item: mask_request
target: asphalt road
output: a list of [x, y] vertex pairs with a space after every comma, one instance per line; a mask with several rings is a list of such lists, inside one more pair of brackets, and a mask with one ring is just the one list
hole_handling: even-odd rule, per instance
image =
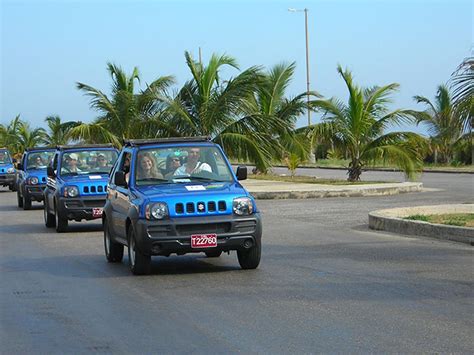
[[261, 266], [256, 270], [240, 271], [235, 253], [211, 260], [199, 255], [153, 259], [153, 275], [136, 278], [129, 273], [126, 256], [122, 264], [108, 264], [104, 258], [101, 226], [97, 222], [71, 223], [70, 233], [58, 234], [44, 227], [41, 206], [27, 212], [16, 208], [16, 195], [0, 188], [0, 252], [1, 288], [0, 339], [1, 353], [251, 353], [394, 353], [473, 353], [474, 301], [473, 248], [467, 245], [422, 238], [412, 238], [367, 230], [367, 213], [380, 208], [456, 202], [474, 202], [473, 175], [457, 174], [424, 174], [425, 186], [443, 190], [382, 197], [258, 201], [264, 220], [263, 252]]

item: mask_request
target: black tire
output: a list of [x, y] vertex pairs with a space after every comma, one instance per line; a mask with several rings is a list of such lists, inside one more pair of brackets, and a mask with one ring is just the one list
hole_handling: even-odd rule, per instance
[[222, 251], [218, 250], [220, 251], [213, 251], [205, 252], [206, 256], [209, 258], [216, 258], [221, 256], [222, 252]]
[[67, 231], [68, 225], [68, 219], [61, 215], [57, 209], [56, 207], [55, 210], [55, 220], [56, 230], [59, 234], [60, 233]]
[[238, 260], [240, 265], [242, 269], [253, 269], [257, 268], [260, 262], [261, 256], [261, 245], [258, 241], [254, 246], [246, 250], [243, 250], [237, 251]]
[[110, 231], [107, 220], [105, 217], [103, 224], [104, 230], [104, 244], [105, 254], [107, 261], [112, 263], [121, 262], [123, 258], [124, 251], [124, 247], [122, 244], [112, 241]]
[[21, 195], [20, 196], [20, 192], [21, 191], [17, 190], [17, 198], [18, 206], [19, 208], [23, 208], [23, 199]]
[[130, 226], [128, 234], [128, 251], [129, 265], [131, 272], [135, 275], [146, 275], [150, 274], [151, 270], [151, 255], [145, 255], [138, 249], [136, 245], [136, 241], [134, 232], [133, 227]]
[[23, 194], [23, 209], [26, 210], [30, 210], [32, 206], [32, 202], [31, 198]]
[[44, 205], [44, 218], [45, 226], [49, 228], [52, 228], [56, 226], [56, 222], [55, 217], [53, 214], [49, 213], [49, 207], [46, 201], [46, 197], [45, 196]]

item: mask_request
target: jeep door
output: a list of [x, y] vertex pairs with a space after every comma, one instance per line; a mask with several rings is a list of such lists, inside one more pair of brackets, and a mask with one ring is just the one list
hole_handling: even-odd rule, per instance
[[111, 177], [109, 196], [108, 197], [110, 206], [111, 216], [109, 220], [110, 226], [115, 236], [121, 239], [125, 242], [127, 237], [126, 232], [126, 221], [130, 204], [130, 191], [128, 186], [119, 186], [115, 184], [115, 174], [120, 171], [128, 173], [130, 168], [132, 153], [130, 150], [124, 150], [118, 162], [117, 168], [113, 172], [114, 176]]

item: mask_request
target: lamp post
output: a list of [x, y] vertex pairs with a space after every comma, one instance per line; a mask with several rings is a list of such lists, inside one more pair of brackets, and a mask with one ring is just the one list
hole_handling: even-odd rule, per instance
[[[309, 50], [308, 27], [308, 9], [306, 8], [302, 9], [288, 8], [288, 12], [304, 12], [305, 16], [305, 26], [306, 58], [306, 77], [307, 91], [306, 89], [307, 97], [307, 109], [308, 123], [308, 127], [311, 126], [311, 112], [309, 108], [310, 94], [310, 85], [309, 62]], [[312, 145], [311, 143], [310, 162], [314, 163], [315, 159], [312, 149]]]

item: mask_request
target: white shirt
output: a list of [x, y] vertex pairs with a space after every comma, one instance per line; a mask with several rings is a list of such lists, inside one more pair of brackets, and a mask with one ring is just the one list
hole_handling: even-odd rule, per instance
[[[212, 168], [206, 163], [202, 163], [198, 161], [195, 168], [191, 171], [191, 174], [195, 174], [199, 173], [203, 171], [212, 172]], [[190, 174], [186, 172], [187, 165], [186, 163], [181, 166], [182, 167], [177, 168], [173, 175], [182, 176], [189, 176]]]

